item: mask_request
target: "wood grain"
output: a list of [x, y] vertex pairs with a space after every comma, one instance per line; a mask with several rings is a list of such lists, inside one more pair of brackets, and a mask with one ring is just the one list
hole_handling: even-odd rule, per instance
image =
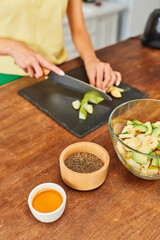
[[[131, 174], [120, 162], [113, 148], [107, 124], [103, 126], [81, 139], [77, 138], [17, 94], [18, 90], [42, 80], [30, 79], [23, 78], [0, 87], [0, 188], [1, 192], [0, 197], [0, 240], [38, 239], [69, 240], [133, 240], [138, 239], [160, 240], [160, 181], [149, 181], [138, 178]], [[110, 62], [113, 68], [118, 70], [122, 73], [123, 81], [149, 94], [149, 98], [160, 99], [160, 82], [159, 78], [160, 74], [160, 54], [159, 50], [147, 48], [141, 45], [140, 38], [134, 38], [117, 44], [113, 46], [99, 50], [96, 55], [103, 61]], [[59, 157], [62, 150], [69, 145], [79, 141], [91, 141], [99, 144], [109, 152], [110, 156], [110, 163], [107, 178], [102, 186], [95, 190], [84, 192], [74, 190], [65, 185], [60, 176], [59, 161]], [[66, 192], [67, 196], [67, 204], [66, 209], [62, 217], [54, 223], [46, 224], [37, 221], [32, 215], [27, 204], [27, 199], [30, 192], [35, 186], [45, 182], [55, 182], [62, 186]], [[81, 58], [77, 58], [62, 65], [61, 68], [65, 71], [69, 70], [82, 64]]]

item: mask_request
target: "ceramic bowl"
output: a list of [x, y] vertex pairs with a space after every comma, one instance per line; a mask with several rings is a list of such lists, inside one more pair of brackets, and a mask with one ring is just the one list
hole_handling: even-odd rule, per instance
[[145, 155], [150, 161], [151, 157], [153, 159], [158, 159], [160, 164], [160, 156], [153, 156], [140, 152], [139, 151], [127, 146], [122, 140], [118, 137], [121, 132], [123, 128], [126, 124], [128, 120], [133, 121], [133, 120], [137, 120], [143, 123], [149, 121], [152, 123], [156, 123], [154, 122], [160, 121], [160, 100], [150, 99], [137, 99], [139, 100], [134, 100], [123, 103], [113, 110], [109, 118], [109, 124], [110, 132], [114, 148], [116, 152], [118, 157], [123, 164], [130, 172], [139, 177], [145, 179], [151, 180], [160, 179], [160, 175], [159, 168], [153, 168], [149, 165], [150, 166], [139, 164], [134, 161], [132, 156], [128, 158], [122, 150], [127, 148], [132, 154], [135, 153], [139, 155], [142, 159]]
[[[65, 209], [66, 203], [66, 194], [62, 187], [57, 184], [53, 183], [44, 183], [35, 187], [30, 193], [28, 199], [28, 204], [31, 211], [34, 217], [38, 220], [42, 222], [49, 223], [55, 221], [60, 218], [63, 213]], [[47, 213], [43, 213], [39, 212], [33, 208], [32, 203], [32, 201], [34, 197], [40, 190], [47, 189], [47, 188], [56, 190], [57, 191], [62, 195], [63, 201], [60, 207], [54, 211], [52, 212]]]
[[[91, 142], [79, 142], [68, 146], [62, 152], [59, 159], [60, 163], [60, 169], [62, 178], [65, 183], [72, 188], [76, 189], [77, 190], [82, 190], [84, 191], [94, 189], [98, 187], [105, 181], [107, 174], [109, 164], [109, 160], [110, 160], [108, 152], [101, 146], [95, 143]], [[78, 152], [83, 152], [90, 153], [98, 157], [104, 163], [103, 167], [96, 171], [91, 173], [80, 173], [73, 171], [67, 167], [64, 163], [65, 159], [69, 156], [75, 153], [80, 153]]]

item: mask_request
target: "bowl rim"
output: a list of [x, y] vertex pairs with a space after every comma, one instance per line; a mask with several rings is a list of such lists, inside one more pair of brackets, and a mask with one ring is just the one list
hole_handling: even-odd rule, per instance
[[143, 101], [147, 101], [160, 102], [160, 100], [158, 99], [150, 99], [144, 98], [146, 99], [137, 99], [128, 101], [123, 103], [119, 105], [115, 108], [114, 109], [111, 113], [109, 117], [109, 122], [108, 120], [109, 126], [110, 132], [111, 132], [114, 137], [115, 137], [118, 142], [119, 142], [124, 146], [132, 151], [145, 156], [154, 158], [159, 159], [160, 159], [160, 156], [157, 156], [146, 154], [134, 149], [127, 145], [117, 137], [112, 128], [111, 124], [111, 120], [114, 113], [117, 109], [129, 103], [134, 102]]
[[[108, 151], [100, 145], [96, 143], [92, 142], [88, 142], [84, 141], [82, 142], [77, 142], [69, 145], [65, 148], [63, 150], [60, 155], [59, 159], [60, 165], [60, 169], [63, 165], [64, 170], [65, 169], [72, 174], [79, 176], [93, 176], [98, 174], [102, 172], [108, 168], [110, 161], [110, 157]], [[86, 143], [92, 145], [99, 147], [105, 154], [107, 157], [105, 162], [103, 162], [104, 164], [101, 168], [93, 172], [89, 173], [80, 173], [72, 170], [65, 165], [63, 157], [66, 151], [72, 147], [72, 146], [84, 144], [85, 145]]]
[[[57, 213], [63, 209], [64, 206], [65, 208], [66, 200], [66, 194], [63, 188], [58, 184], [50, 182], [46, 182], [41, 184], [40, 184], [33, 188], [29, 194], [28, 199], [28, 203], [29, 207], [31, 210], [33, 212], [39, 215], [40, 216], [49, 216]], [[32, 205], [32, 201], [35, 196], [40, 190], [34, 194], [33, 198], [31, 200], [31, 196], [35, 190], [37, 190], [40, 186], [43, 187], [45, 188], [43, 189], [49, 189], [49, 187], [45, 187], [46, 185], [50, 185], [51, 186], [52, 184], [52, 188], [50, 187], [52, 189], [57, 191], [62, 195], [61, 192], [59, 190], [55, 189], [56, 186], [61, 189], [61, 190], [63, 193], [62, 199], [63, 198], [62, 204], [55, 210], [51, 212], [45, 213], [37, 211]]]

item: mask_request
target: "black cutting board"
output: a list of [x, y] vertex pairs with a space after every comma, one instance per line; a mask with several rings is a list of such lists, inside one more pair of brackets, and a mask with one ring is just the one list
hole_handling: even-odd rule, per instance
[[[88, 115], [86, 120], [80, 120], [78, 117], [78, 112], [72, 108], [72, 101], [77, 99], [81, 100], [83, 98], [83, 94], [66, 88], [55, 84], [49, 79], [42, 81], [31, 86], [25, 88], [18, 91], [18, 93], [54, 120], [73, 134], [78, 137], [83, 137], [107, 122], [110, 114], [115, 107], [129, 100], [146, 98], [148, 95], [122, 82], [120, 85], [125, 91], [123, 94], [122, 98], [118, 99], [112, 97], [113, 101], [104, 101], [97, 105], [94, 105], [94, 111], [92, 115]], [[88, 83], [88, 80], [85, 72], [84, 65], [74, 69], [66, 73], [67, 74], [74, 77], [84, 81]]]

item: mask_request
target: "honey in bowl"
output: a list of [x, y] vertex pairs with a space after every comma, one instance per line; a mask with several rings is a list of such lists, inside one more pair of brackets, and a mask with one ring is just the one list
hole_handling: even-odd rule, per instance
[[57, 191], [53, 189], [44, 189], [40, 191], [33, 197], [32, 204], [33, 208], [39, 212], [43, 213], [47, 213], [52, 212], [58, 209], [61, 205], [63, 201], [63, 199], [60, 193]]

